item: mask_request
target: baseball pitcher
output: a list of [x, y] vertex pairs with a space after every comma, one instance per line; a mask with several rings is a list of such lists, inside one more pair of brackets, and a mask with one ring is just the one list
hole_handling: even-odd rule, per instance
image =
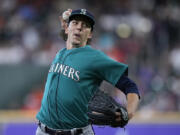
[[[61, 25], [64, 30], [63, 36], [66, 41], [66, 47], [59, 51], [56, 55], [50, 66], [41, 107], [36, 117], [39, 125], [36, 132], [36, 135], [94, 135], [94, 133], [91, 124], [106, 125], [114, 127], [124, 127], [133, 116], [138, 105], [139, 97], [139, 92], [135, 83], [128, 78], [128, 67], [126, 64], [120, 63], [110, 58], [102, 52], [91, 47], [90, 43], [93, 33], [95, 22], [94, 16], [90, 12], [85, 9], [73, 10], [69, 9], [63, 13], [61, 18]], [[109, 98], [107, 94], [99, 93], [99, 86], [104, 79], [125, 93], [127, 97], [127, 106], [123, 107], [115, 102], [112, 98]]]

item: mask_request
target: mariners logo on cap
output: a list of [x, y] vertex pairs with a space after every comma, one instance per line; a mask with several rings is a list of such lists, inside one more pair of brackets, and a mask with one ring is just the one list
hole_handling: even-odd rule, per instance
[[85, 16], [86, 12], [86, 9], [81, 9], [81, 10], [80, 14], [84, 14]]

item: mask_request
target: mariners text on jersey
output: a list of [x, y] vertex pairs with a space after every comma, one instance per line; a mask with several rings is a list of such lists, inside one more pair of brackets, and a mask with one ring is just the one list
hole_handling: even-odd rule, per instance
[[79, 74], [81, 73], [77, 70], [76, 70], [73, 68], [69, 66], [58, 63], [54, 63], [56, 64], [52, 64], [49, 70], [49, 73], [51, 73], [51, 72], [63, 74], [64, 76], [68, 76], [67, 77], [72, 79], [76, 81], [79, 81], [80, 79]]

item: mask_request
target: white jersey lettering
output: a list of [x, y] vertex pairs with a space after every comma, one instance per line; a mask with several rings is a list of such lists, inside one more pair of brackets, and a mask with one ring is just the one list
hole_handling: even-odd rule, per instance
[[68, 76], [66, 77], [73, 79], [71, 80], [79, 81], [80, 79], [80, 75], [79, 77], [80, 72], [69, 66], [58, 63], [54, 64], [52, 64], [49, 70], [49, 72], [60, 73], [64, 75], [64, 76]]
[[61, 64], [57, 72], [60, 73], [58, 72], [62, 73], [64, 68], [64, 65]]
[[78, 71], [75, 72], [76, 79], [74, 78], [75, 81], [79, 81], [80, 79], [79, 74], [81, 73]]
[[53, 71], [55, 64], [52, 64], [49, 70], [49, 72], [53, 72]]
[[74, 79], [73, 75], [74, 73], [74, 69], [72, 68], [70, 68], [68, 75], [68, 77]]
[[55, 73], [57, 71], [59, 64], [58, 62], [56, 65], [56, 67], [54, 71]]
[[63, 74], [63, 75], [67, 76], [67, 71], [69, 67], [70, 66], [65, 66], [65, 68]]

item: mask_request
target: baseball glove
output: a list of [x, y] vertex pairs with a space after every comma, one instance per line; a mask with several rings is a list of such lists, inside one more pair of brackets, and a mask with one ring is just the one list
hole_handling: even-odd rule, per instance
[[[94, 95], [90, 101], [88, 105], [88, 113], [89, 121], [91, 124], [100, 125], [107, 125], [113, 127], [123, 127], [127, 124], [129, 119], [128, 118], [128, 113], [126, 109], [121, 105], [115, 101], [112, 97], [100, 90], [97, 90], [97, 91]], [[117, 115], [116, 114], [118, 111], [120, 114], [121, 120], [119, 121], [115, 120], [117, 119]]]

